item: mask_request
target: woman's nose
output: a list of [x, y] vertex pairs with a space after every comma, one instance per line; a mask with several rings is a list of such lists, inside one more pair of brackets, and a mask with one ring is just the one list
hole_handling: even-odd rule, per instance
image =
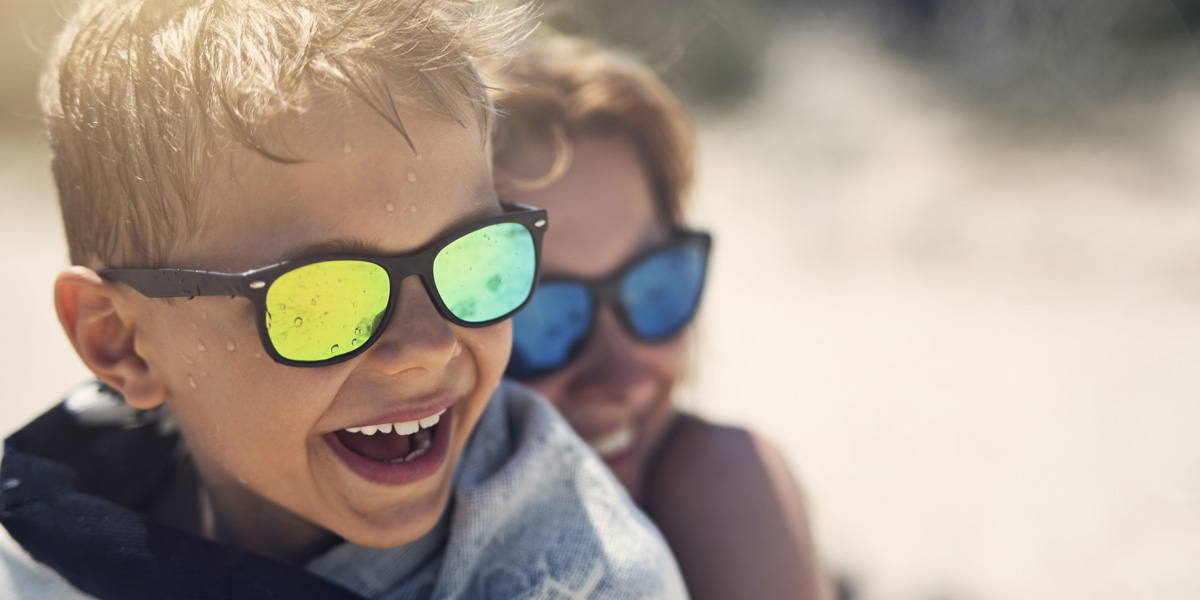
[[435, 372], [445, 367], [455, 355], [459, 342], [455, 333], [438, 311], [419, 277], [414, 275], [407, 278], [401, 282], [396, 305], [381, 337], [367, 353], [367, 359], [372, 367], [391, 375], [407, 376]]
[[599, 312], [591, 337], [580, 358], [579, 371], [580, 375], [571, 387], [582, 398], [592, 398], [609, 402], [627, 404], [639, 407], [653, 401], [657, 388], [653, 371], [639, 357], [637, 351], [638, 342], [629, 336], [613, 311], [604, 306]]

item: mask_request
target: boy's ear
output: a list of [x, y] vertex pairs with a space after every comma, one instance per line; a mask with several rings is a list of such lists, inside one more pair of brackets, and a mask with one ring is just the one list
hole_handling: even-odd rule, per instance
[[137, 331], [136, 325], [117, 310], [117, 301], [120, 293], [115, 284], [104, 280], [94, 270], [74, 265], [61, 272], [55, 281], [54, 294], [58, 318], [68, 338], [87, 367], [103, 382], [121, 393], [130, 406], [140, 409], [149, 409], [157, 406], [165, 400], [166, 388], [152, 373], [147, 362], [138, 354], [135, 342]]

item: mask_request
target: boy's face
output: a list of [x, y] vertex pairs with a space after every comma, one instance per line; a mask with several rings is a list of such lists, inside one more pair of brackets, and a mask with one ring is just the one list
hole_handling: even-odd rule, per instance
[[[403, 280], [394, 314], [381, 338], [363, 354], [340, 364], [310, 369], [277, 364], [263, 352], [249, 299], [208, 297], [168, 301], [148, 299], [127, 288], [123, 300], [136, 319], [136, 347], [154, 379], [166, 388], [166, 402], [179, 422], [215, 508], [220, 528], [268, 547], [314, 544], [329, 532], [364, 545], [384, 547], [406, 543], [429, 531], [444, 509], [455, 464], [507, 363], [511, 333], [509, 321], [485, 328], [464, 328], [449, 324], [439, 314], [416, 276]], [[197, 233], [179, 244], [165, 267], [237, 272], [301, 256], [349, 251], [385, 255], [408, 253], [464, 224], [501, 212], [491, 182], [489, 159], [476, 124], [458, 125], [417, 112], [401, 111], [401, 117], [420, 154], [414, 154], [400, 134], [369, 109], [356, 103], [354, 107], [319, 105], [281, 127], [286, 150], [304, 162], [282, 165], [239, 147], [218, 155], [201, 199], [201, 220]], [[447, 408], [435, 430], [431, 451], [411, 466], [362, 467], [337, 441], [346, 428], [409, 420], [433, 414]]]

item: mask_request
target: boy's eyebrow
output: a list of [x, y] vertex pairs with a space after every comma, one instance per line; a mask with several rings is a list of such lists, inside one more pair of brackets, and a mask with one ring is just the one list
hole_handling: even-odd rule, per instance
[[[323, 241], [297, 250], [290, 253], [277, 262], [281, 262], [314, 256], [341, 254], [353, 254], [382, 255], [381, 244], [371, 239], [360, 237], [349, 237], [339, 239]], [[498, 205], [491, 203], [483, 203], [477, 208], [471, 211], [442, 230], [433, 239], [439, 239], [453, 231], [470, 223], [500, 214], [497, 210]]]
[[320, 242], [297, 250], [288, 254], [280, 262], [314, 256], [338, 254], [379, 254], [380, 245], [368, 239], [359, 237], [353, 237]]

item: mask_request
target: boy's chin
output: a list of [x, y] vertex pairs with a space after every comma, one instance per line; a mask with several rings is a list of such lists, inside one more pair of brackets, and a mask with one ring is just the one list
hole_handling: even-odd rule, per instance
[[397, 547], [416, 541], [434, 529], [448, 505], [448, 488], [432, 494], [433, 497], [414, 506], [407, 506], [401, 511], [376, 518], [364, 519], [354, 525], [353, 531], [336, 532], [347, 541], [365, 547], [384, 549]]

